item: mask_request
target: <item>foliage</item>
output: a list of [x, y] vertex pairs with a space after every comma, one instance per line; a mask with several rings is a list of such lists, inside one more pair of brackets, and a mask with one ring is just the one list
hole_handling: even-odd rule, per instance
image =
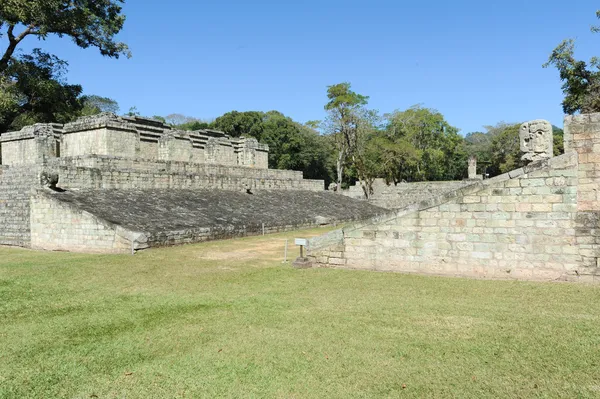
[[[400, 180], [415, 181], [455, 180], [464, 177], [467, 161], [467, 154], [465, 150], [463, 139], [458, 133], [458, 129], [450, 125], [438, 111], [416, 105], [404, 111], [396, 111], [387, 116], [388, 121], [386, 132], [389, 141], [388, 152], [389, 156], [396, 154], [400, 155], [400, 159], [395, 168], [391, 166], [385, 178], [389, 181], [396, 182]], [[393, 160], [389, 159], [387, 163], [391, 165]]]
[[329, 100], [324, 107], [328, 114], [325, 123], [325, 132], [333, 137], [337, 153], [336, 167], [338, 187], [341, 187], [344, 177], [344, 169], [348, 157], [352, 157], [353, 165], [358, 173], [366, 198], [370, 195], [372, 188], [365, 186], [369, 182], [362, 179], [360, 175], [366, 175], [365, 165], [361, 166], [358, 151], [365, 142], [361, 134], [368, 132], [371, 128], [367, 120], [371, 115], [365, 108], [369, 97], [357, 93], [351, 90], [351, 84], [347, 82], [327, 86], [327, 96]]
[[135, 116], [140, 116], [140, 112], [138, 110], [136, 106], [131, 106], [128, 111], [125, 115], [128, 116], [132, 117]]
[[505, 173], [512, 170], [517, 169], [525, 165], [525, 164], [521, 159], [522, 153], [520, 149], [520, 143], [519, 132], [521, 124], [512, 124], [503, 127], [500, 133], [494, 136], [490, 149], [492, 163], [488, 172], [493, 176], [499, 174]]
[[86, 116], [95, 115], [104, 112], [109, 112], [114, 114], [118, 114], [119, 110], [119, 106], [117, 102], [113, 99], [96, 95], [85, 95], [80, 98], [80, 100], [83, 104], [83, 107], [80, 113], [82, 116]]
[[35, 49], [32, 54], [26, 54], [11, 60], [3, 78], [3, 92], [0, 96], [0, 132], [11, 130], [17, 130], [24, 126], [36, 123], [45, 123], [54, 122], [65, 123], [70, 121], [79, 114], [83, 107], [83, 102], [79, 99], [82, 89], [80, 85], [68, 85], [64, 80], [67, 63], [52, 55], [43, 52], [39, 49]]
[[211, 122], [195, 119], [193, 120], [180, 125], [174, 126], [178, 129], [182, 130], [191, 131], [207, 129], [211, 128], [212, 125]]
[[255, 138], [261, 142], [269, 145], [269, 167], [279, 169], [302, 170], [305, 178], [322, 179], [329, 183], [333, 178], [331, 154], [333, 150], [331, 141], [324, 137], [319, 135], [315, 130], [296, 122], [277, 111], [262, 112], [254, 111], [242, 112], [232, 111], [218, 117], [210, 126], [234, 137], [246, 136]]
[[559, 71], [560, 78], [563, 82], [562, 89], [565, 97], [562, 103], [563, 109], [566, 114], [573, 114], [577, 112], [588, 113], [596, 112], [600, 111], [600, 63], [598, 59], [593, 57], [588, 68], [587, 62], [576, 60], [574, 56], [574, 41], [571, 39], [565, 40], [554, 49], [544, 67], [554, 65]]
[[243, 135], [253, 137], [260, 141], [261, 141], [262, 137], [263, 121], [264, 113], [256, 111], [241, 112], [235, 111], [231, 111], [219, 117], [214, 121], [213, 126], [215, 129], [220, 130], [233, 137], [239, 137]]
[[[43, 40], [51, 34], [70, 37], [81, 48], [97, 47], [102, 55], [117, 58], [121, 55], [131, 56], [126, 44], [114, 41], [114, 36], [121, 31], [126, 17], [120, 13], [123, 0], [79, 0], [75, 1], [65, 0], [4, 0], [0, 4], [0, 36], [7, 36], [8, 43], [0, 60], [0, 74], [6, 70], [13, 55], [20, 42], [30, 35]], [[1, 30], [6, 27], [6, 31]], [[22, 28], [19, 32], [15, 31]]]

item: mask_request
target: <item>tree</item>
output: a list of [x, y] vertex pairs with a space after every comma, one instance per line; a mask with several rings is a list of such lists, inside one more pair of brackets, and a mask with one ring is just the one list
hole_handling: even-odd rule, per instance
[[260, 141], [262, 140], [263, 119], [264, 113], [256, 111], [241, 112], [235, 111], [231, 111], [219, 117], [214, 121], [213, 126], [216, 129], [220, 130], [233, 137], [239, 137], [243, 135], [253, 137]]
[[320, 136], [314, 129], [296, 122], [277, 111], [262, 112], [256, 111], [241, 112], [231, 111], [219, 117], [211, 124], [211, 128], [220, 130], [233, 137], [254, 137], [262, 143], [269, 145], [269, 168], [281, 169], [301, 170], [306, 178], [317, 179], [324, 179], [328, 184], [333, 178], [331, 155], [333, 151], [333, 145], [327, 137]]
[[525, 162], [521, 160], [522, 153], [520, 147], [520, 141], [519, 132], [521, 124], [504, 124], [500, 126], [501, 131], [493, 137], [490, 149], [491, 157], [491, 164], [488, 170], [491, 176], [502, 174], [521, 167], [525, 165]]
[[125, 115], [131, 117], [140, 116], [140, 112], [138, 110], [136, 106], [131, 106], [128, 111]]
[[580, 61], [575, 59], [574, 54], [575, 44], [573, 39], [565, 40], [555, 48], [551, 54], [547, 62], [542, 66], [547, 67], [553, 64], [558, 69], [560, 78], [563, 82], [562, 89], [565, 97], [562, 103], [563, 111], [567, 114], [573, 114], [577, 112], [588, 113], [600, 111], [600, 62], [598, 58], [594, 57], [590, 62], [589, 68], [585, 61]]
[[102, 55], [117, 58], [122, 55], [129, 57], [130, 53], [126, 44], [115, 41], [115, 35], [119, 33], [123, 26], [126, 17], [120, 13], [123, 0], [5, 0], [0, 3], [0, 37], [6, 36], [8, 41], [0, 59], [0, 75], [8, 68], [9, 62], [18, 46], [27, 36], [34, 36], [40, 39], [44, 39], [51, 34], [70, 37], [81, 48], [97, 47]]
[[357, 145], [361, 113], [368, 102], [368, 97], [358, 94], [351, 90], [351, 84], [347, 82], [336, 84], [327, 87], [327, 96], [329, 101], [324, 107], [328, 114], [325, 124], [325, 129], [328, 134], [332, 135], [336, 148], [338, 154], [336, 163], [337, 181], [338, 187], [341, 188], [344, 172], [344, 168], [348, 157], [353, 148]]
[[86, 116], [95, 115], [104, 112], [109, 112], [114, 114], [118, 114], [119, 110], [119, 106], [117, 101], [109, 98], [96, 95], [84, 95], [80, 99], [83, 104], [83, 107], [81, 111], [81, 116]]
[[438, 111], [416, 105], [404, 111], [396, 111], [387, 116], [388, 121], [386, 129], [389, 138], [395, 143], [404, 146], [407, 162], [403, 167], [410, 167], [404, 171], [400, 171], [396, 174], [410, 181], [420, 181], [453, 180], [462, 178], [466, 172], [467, 156], [463, 139], [458, 133], [458, 129], [450, 125]]
[[45, 123], [54, 122], [65, 123], [70, 121], [79, 115], [83, 105], [79, 97], [82, 91], [81, 85], [68, 85], [64, 79], [67, 63], [52, 55], [43, 52], [39, 49], [35, 49], [31, 55], [22, 55], [16, 59], [12, 59], [0, 81], [4, 87], [0, 96], [0, 132], [11, 130], [17, 130], [24, 126], [36, 123]]

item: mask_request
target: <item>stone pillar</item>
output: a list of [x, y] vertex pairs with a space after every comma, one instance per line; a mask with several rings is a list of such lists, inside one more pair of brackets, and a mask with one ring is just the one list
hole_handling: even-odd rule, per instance
[[565, 151], [576, 151], [578, 160], [578, 200], [577, 198], [578, 211], [589, 211], [600, 212], [600, 113], [569, 116], [565, 117]]
[[476, 156], [470, 156], [468, 162], [468, 179], [472, 180], [476, 179], [477, 175], [477, 161]]
[[160, 137], [158, 141], [158, 160], [165, 161], [169, 161], [173, 160], [175, 150], [174, 145], [175, 147], [175, 138], [171, 133], [166, 133]]
[[566, 116], [564, 124], [565, 152], [575, 152], [578, 160], [577, 173], [577, 212], [575, 216], [575, 223], [577, 242], [582, 260], [582, 264], [587, 268], [586, 272], [597, 276], [600, 281], [600, 113], [579, 115]]
[[258, 146], [258, 141], [253, 138], [245, 138], [244, 140], [242, 154], [242, 161], [241, 166], [254, 167], [256, 166], [256, 154]]

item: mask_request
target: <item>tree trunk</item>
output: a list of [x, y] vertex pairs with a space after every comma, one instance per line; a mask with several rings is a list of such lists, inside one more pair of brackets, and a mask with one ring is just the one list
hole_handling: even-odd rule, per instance
[[3, 74], [7, 68], [10, 60], [16, 49], [18, 44], [22, 41], [25, 37], [33, 32], [34, 25], [30, 24], [22, 33], [15, 37], [13, 33], [14, 29], [14, 25], [10, 25], [8, 29], [7, 34], [9, 40], [9, 44], [4, 54], [0, 60], [0, 74]]
[[345, 155], [345, 151], [341, 149], [338, 153], [338, 157], [336, 166], [337, 172], [337, 193], [341, 192], [342, 183], [343, 177], [344, 161]]
[[16, 41], [11, 41], [7, 49], [4, 54], [0, 60], [0, 74], [4, 73], [8, 66], [9, 61], [11, 58], [13, 54], [16, 49], [17, 43]]

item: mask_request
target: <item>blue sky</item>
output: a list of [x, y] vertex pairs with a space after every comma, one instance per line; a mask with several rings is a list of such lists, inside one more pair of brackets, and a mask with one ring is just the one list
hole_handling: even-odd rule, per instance
[[577, 56], [587, 60], [594, 55], [600, 55], [600, 34], [590, 34], [589, 26], [596, 22], [595, 11], [600, 8], [598, 1], [508, 0], [491, 2], [482, 0], [362, 1], [347, 0], [257, 1], [128, 0], [124, 6], [127, 22], [119, 38], [130, 46], [134, 58], [116, 60], [102, 57], [95, 49], [80, 50], [68, 39], [50, 38], [41, 44], [29, 37], [23, 44], [23, 48], [42, 47], [69, 62], [69, 82], [82, 84], [86, 93], [111, 97], [118, 101], [123, 113], [134, 105], [142, 115], [165, 115], [176, 112], [209, 120], [231, 110], [278, 110], [300, 122], [325, 118], [326, 86], [345, 81], [351, 82], [354, 91], [370, 96], [370, 106], [384, 113], [418, 104], [437, 109], [464, 134], [501, 121], [512, 122], [543, 118], [559, 126], [563, 124], [561, 84], [556, 69], [541, 67], [554, 47], [565, 38], [577, 38]]

